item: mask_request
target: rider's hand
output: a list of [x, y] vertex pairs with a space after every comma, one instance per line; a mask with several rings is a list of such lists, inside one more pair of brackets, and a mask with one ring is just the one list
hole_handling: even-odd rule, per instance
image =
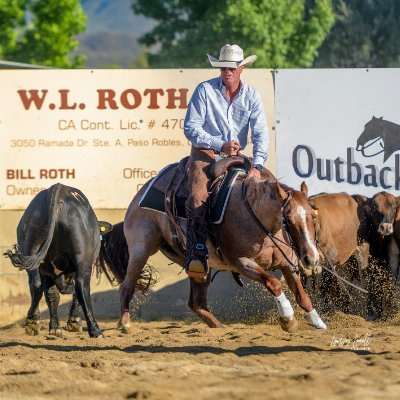
[[247, 175], [247, 179], [249, 179], [253, 177], [257, 179], [261, 179], [261, 173], [257, 168], [253, 167], [252, 167], [248, 173]]
[[221, 152], [229, 156], [233, 156], [237, 155], [239, 150], [240, 150], [240, 145], [238, 141], [234, 140], [233, 140], [229, 142], [224, 142], [222, 148], [221, 147]]

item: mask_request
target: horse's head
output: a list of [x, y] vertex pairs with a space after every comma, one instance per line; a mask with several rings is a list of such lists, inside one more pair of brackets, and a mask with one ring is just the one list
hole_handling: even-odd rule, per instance
[[383, 117], [379, 118], [374, 117], [365, 124], [364, 130], [358, 138], [356, 150], [362, 152], [363, 156], [370, 157], [378, 154], [382, 152], [384, 148], [384, 144], [382, 136], [382, 126]]
[[301, 185], [301, 192], [293, 189], [285, 190], [276, 182], [277, 190], [279, 195], [282, 200], [282, 222], [285, 229], [290, 238], [300, 260], [305, 268], [312, 268], [318, 263], [319, 257], [319, 253], [316, 246], [315, 237], [315, 231], [314, 220], [316, 216], [315, 212], [307, 200], [308, 194], [308, 189], [305, 181]]
[[388, 192], [383, 191], [376, 194], [371, 198], [367, 200], [366, 204], [367, 206], [369, 215], [372, 221], [373, 227], [383, 236], [387, 236], [393, 233], [393, 223], [397, 208], [397, 198]]

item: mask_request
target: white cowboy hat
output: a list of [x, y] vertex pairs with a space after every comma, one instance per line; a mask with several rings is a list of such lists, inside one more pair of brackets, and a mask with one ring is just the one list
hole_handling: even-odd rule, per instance
[[235, 44], [234, 45], [226, 44], [220, 50], [219, 60], [207, 54], [210, 64], [214, 67], [221, 68], [237, 68], [246, 64], [252, 63], [257, 59], [257, 55], [252, 55], [244, 59], [244, 54], [242, 48]]

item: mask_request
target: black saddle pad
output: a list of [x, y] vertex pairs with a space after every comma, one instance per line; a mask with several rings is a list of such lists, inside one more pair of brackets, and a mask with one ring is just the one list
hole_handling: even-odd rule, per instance
[[[211, 220], [214, 224], [218, 224], [222, 222], [223, 218], [233, 185], [239, 174], [244, 172], [244, 170], [240, 168], [232, 168], [228, 173], [223, 183], [221, 188], [218, 192], [215, 199], [211, 202], [213, 205], [210, 211]], [[177, 163], [170, 165], [164, 169], [155, 177], [139, 202], [140, 207], [160, 212], [165, 213], [165, 194], [154, 187], [155, 182], [165, 173], [171, 170], [171, 168], [175, 167], [179, 164]], [[175, 198], [179, 218], [186, 218], [186, 212], [185, 205], [186, 197], [177, 197]]]

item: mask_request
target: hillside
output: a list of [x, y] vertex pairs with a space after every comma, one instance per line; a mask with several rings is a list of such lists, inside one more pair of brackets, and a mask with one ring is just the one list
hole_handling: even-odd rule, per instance
[[134, 14], [131, 8], [132, 0], [81, 0], [82, 5], [88, 17], [87, 31], [78, 37], [80, 44], [78, 52], [87, 55], [87, 62], [86, 66], [92, 68], [101, 68], [118, 65], [122, 67], [129, 68], [134, 60], [139, 49], [138, 38], [145, 32], [151, 29], [154, 24], [152, 20]]

